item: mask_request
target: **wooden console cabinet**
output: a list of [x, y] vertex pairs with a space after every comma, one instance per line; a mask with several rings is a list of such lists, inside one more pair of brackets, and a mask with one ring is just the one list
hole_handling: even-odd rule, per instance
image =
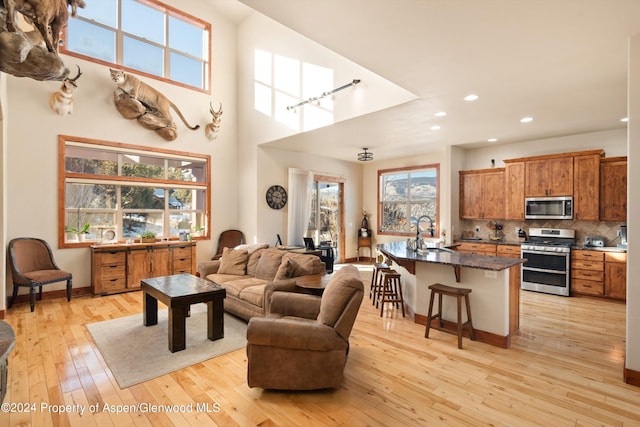
[[91, 246], [92, 258], [91, 286], [93, 294], [108, 294], [138, 290], [142, 279], [154, 277], [185, 273], [194, 274], [196, 258], [196, 242], [175, 241], [169, 242], [103, 245]]

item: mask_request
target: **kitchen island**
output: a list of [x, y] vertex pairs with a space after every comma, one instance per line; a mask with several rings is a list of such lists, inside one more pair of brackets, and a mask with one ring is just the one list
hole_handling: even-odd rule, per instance
[[[428, 286], [435, 283], [471, 289], [470, 300], [473, 321], [477, 340], [503, 348], [510, 347], [510, 337], [519, 330], [519, 312], [520, 266], [525, 260], [521, 259], [461, 253], [446, 249], [431, 249], [426, 252], [416, 252], [407, 248], [404, 241], [376, 245], [377, 249], [393, 263], [392, 267], [400, 273], [405, 305], [417, 323], [426, 325], [430, 292]], [[455, 320], [457, 315], [455, 301], [445, 297], [443, 301], [443, 317], [446, 327], [455, 330]], [[434, 310], [438, 307], [436, 299]]]

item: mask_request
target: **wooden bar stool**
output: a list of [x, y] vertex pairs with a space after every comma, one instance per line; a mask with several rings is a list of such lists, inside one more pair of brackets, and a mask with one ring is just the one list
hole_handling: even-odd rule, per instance
[[374, 264], [377, 266], [374, 271], [374, 277], [372, 277], [372, 288], [370, 294], [372, 298], [372, 303], [378, 307], [378, 303], [381, 295], [383, 279], [382, 273], [385, 272], [394, 271], [385, 263]]
[[401, 282], [400, 284], [401, 275], [393, 269], [388, 271], [381, 271], [382, 278], [381, 282], [380, 297], [379, 299], [381, 307], [380, 316], [382, 317], [385, 303], [395, 303], [396, 308], [398, 308], [398, 304], [402, 310], [403, 317], [405, 317], [404, 303], [402, 293]]
[[[425, 338], [428, 338], [432, 320], [438, 318], [440, 323], [436, 329], [445, 332], [451, 332], [443, 328], [442, 313], [442, 295], [456, 297], [457, 301], [457, 326], [458, 348], [462, 350], [462, 330], [466, 326], [469, 330], [471, 340], [475, 340], [475, 332], [473, 328], [469, 298], [469, 294], [471, 293], [471, 289], [453, 287], [437, 283], [429, 286], [431, 293], [428, 311], [427, 321], [425, 334]], [[467, 320], [463, 325], [461, 313], [461, 301], [464, 297], [467, 315]], [[438, 294], [438, 313], [432, 315], [434, 299], [435, 294]]]

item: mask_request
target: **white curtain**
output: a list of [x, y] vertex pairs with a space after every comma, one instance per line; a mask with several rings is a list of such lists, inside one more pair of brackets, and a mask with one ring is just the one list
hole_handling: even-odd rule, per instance
[[308, 171], [295, 168], [289, 168], [288, 185], [288, 217], [287, 240], [287, 245], [304, 245], [303, 237], [305, 237], [306, 232], [310, 218], [310, 201], [314, 175], [312, 171]]

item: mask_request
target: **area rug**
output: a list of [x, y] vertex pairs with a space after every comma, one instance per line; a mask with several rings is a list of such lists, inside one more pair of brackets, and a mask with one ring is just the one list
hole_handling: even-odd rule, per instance
[[191, 305], [191, 314], [186, 321], [186, 349], [172, 354], [168, 348], [168, 328], [167, 321], [168, 313], [166, 309], [158, 309], [158, 324], [146, 328], [143, 324], [143, 315], [139, 314], [85, 325], [118, 383], [122, 389], [224, 354], [246, 347], [246, 323], [230, 314], [224, 313], [224, 338], [214, 341], [207, 340], [207, 309], [205, 304]]

